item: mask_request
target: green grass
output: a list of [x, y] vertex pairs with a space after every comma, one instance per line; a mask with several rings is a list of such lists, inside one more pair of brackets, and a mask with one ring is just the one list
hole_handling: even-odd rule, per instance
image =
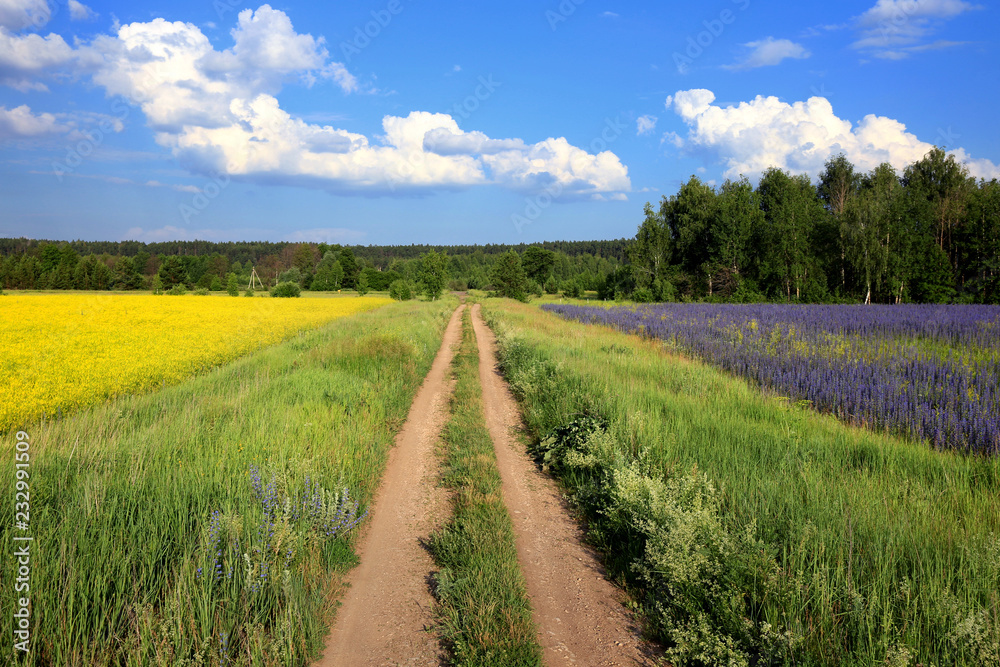
[[453, 363], [456, 386], [451, 402], [451, 417], [444, 434], [446, 449], [445, 484], [452, 489], [454, 515], [448, 524], [431, 538], [431, 550], [441, 569], [437, 576], [437, 590], [444, 634], [450, 646], [453, 664], [469, 667], [482, 666], [528, 667], [542, 665], [541, 656], [524, 581], [517, 559], [512, 522], [501, 496], [501, 482], [492, 441], [486, 427], [478, 368], [478, 353], [469, 313], [467, 309], [463, 318], [462, 346]]
[[925, 446], [851, 427], [755, 389], [708, 366], [666, 352], [661, 344], [607, 329], [564, 321], [530, 306], [492, 300], [484, 304], [485, 315], [499, 332], [502, 362], [536, 440], [536, 450], [562, 478], [590, 519], [592, 540], [603, 549], [616, 576], [643, 595], [650, 629], [669, 649], [673, 664], [964, 665], [1000, 664], [1000, 461], [932, 451]]
[[[29, 424], [32, 546], [30, 599], [33, 618], [31, 654], [19, 658], [30, 665], [306, 665], [320, 650], [334, 604], [330, 594], [343, 571], [355, 562], [350, 534], [334, 524], [344, 517], [350, 523], [356, 498], [363, 510], [378, 484], [390, 446], [437, 351], [455, 300], [448, 299], [433, 303], [402, 303], [346, 318], [154, 394], [115, 400], [63, 420]], [[11, 495], [0, 506], [4, 572], [13, 572], [14, 434], [3, 435], [0, 487]], [[13, 580], [4, 575], [0, 596], [5, 655], [11, 656]], [[253, 469], [261, 477], [260, 495], [254, 491]]]

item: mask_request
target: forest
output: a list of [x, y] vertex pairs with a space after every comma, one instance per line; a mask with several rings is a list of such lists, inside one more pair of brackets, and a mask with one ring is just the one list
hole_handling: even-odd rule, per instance
[[755, 188], [745, 177], [714, 188], [693, 176], [674, 196], [663, 198], [658, 208], [648, 204], [630, 253], [630, 267], [610, 279], [609, 292], [630, 293], [639, 301], [670, 301], [687, 298], [729, 301], [931, 303], [997, 303], [1000, 298], [1000, 182], [975, 182], [965, 167], [938, 147], [899, 174], [889, 163], [862, 174], [843, 154], [828, 160], [816, 184], [806, 175], [795, 175], [773, 168], [765, 172]]
[[755, 187], [747, 178], [728, 180], [718, 187], [692, 176], [675, 195], [662, 198], [657, 207], [647, 202], [635, 239], [547, 242], [537, 244], [354, 246], [303, 243], [178, 241], [165, 243], [58, 241], [0, 238], [0, 286], [7, 289], [149, 290], [157, 277], [165, 290], [177, 284], [221, 291], [232, 274], [241, 285], [249, 285], [252, 268], [267, 286], [290, 280], [312, 290], [356, 289], [386, 290], [395, 280], [420, 281], [422, 259], [432, 253], [447, 256], [448, 289], [491, 289], [497, 260], [513, 253], [521, 261], [527, 294], [597, 292], [600, 299], [630, 299], [641, 302], [668, 301], [831, 303], [1000, 303], [1000, 182], [975, 181], [955, 158], [938, 147], [899, 174], [889, 163], [864, 174], [841, 154], [829, 160], [817, 181], [774, 168], [765, 172]]
[[321, 290], [356, 289], [360, 283], [367, 290], [384, 291], [398, 279], [419, 283], [424, 259], [432, 254], [446, 256], [449, 290], [489, 289], [494, 265], [507, 252], [518, 256], [529, 279], [553, 293], [559, 290], [577, 292], [602, 289], [607, 277], [613, 274], [625, 263], [630, 240], [567, 242], [552, 242], [530, 245], [440, 246], [420, 245], [398, 246], [349, 246], [303, 243], [177, 241], [168, 243], [60, 241], [0, 238], [0, 286], [7, 289], [30, 289], [129, 290], [152, 289], [155, 278], [164, 290], [181, 283], [188, 288], [224, 289], [231, 274], [242, 288], [249, 285], [252, 269], [267, 286], [286, 281], [298, 282], [304, 289]]

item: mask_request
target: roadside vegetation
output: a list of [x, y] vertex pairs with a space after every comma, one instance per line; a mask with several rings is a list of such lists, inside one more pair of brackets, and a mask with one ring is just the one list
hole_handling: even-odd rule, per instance
[[[26, 665], [308, 665], [321, 649], [333, 608], [333, 591], [341, 573], [355, 561], [350, 530], [364, 516], [394, 438], [433, 359], [456, 300], [447, 298], [434, 302], [406, 302], [342, 319], [154, 393], [116, 398], [59, 420], [33, 421], [21, 427], [30, 439], [30, 535], [34, 537], [30, 596], [33, 619], [31, 652], [19, 660]], [[14, 529], [13, 502], [0, 504], [0, 537], [10, 563]], [[14, 610], [14, 585], [0, 586], [0, 607]], [[0, 488], [14, 489], [14, 465], [0, 468]], [[13, 430], [3, 440], [4, 460], [13, 461]], [[0, 627], [7, 638], [13, 637], [12, 616], [6, 613]], [[14, 660], [10, 644], [2, 653]]]
[[538, 460], [560, 477], [587, 518], [590, 538], [605, 554], [611, 573], [642, 600], [649, 631], [666, 646], [674, 665], [980, 665], [1000, 663], [1000, 459], [935, 451], [923, 444], [855, 428], [773, 396], [710, 367], [672, 354], [663, 344], [599, 327], [564, 321], [535, 307], [491, 300], [484, 303], [484, 314], [498, 335], [502, 368], [522, 404]]
[[440, 569], [436, 579], [436, 594], [439, 600], [443, 631], [451, 651], [453, 664], [468, 667], [478, 666], [535, 667], [542, 664], [524, 579], [518, 564], [512, 522], [501, 495], [501, 481], [492, 442], [486, 426], [478, 368], [479, 358], [469, 310], [463, 314], [462, 345], [453, 363], [456, 386], [451, 401], [451, 418], [444, 431], [445, 455], [444, 483], [452, 490], [453, 516], [447, 525], [431, 538], [430, 548]]

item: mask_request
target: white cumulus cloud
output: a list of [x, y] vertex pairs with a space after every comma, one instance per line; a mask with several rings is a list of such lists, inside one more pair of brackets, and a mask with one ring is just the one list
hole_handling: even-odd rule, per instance
[[298, 80], [312, 86], [318, 79], [328, 78], [346, 92], [356, 89], [356, 80], [338, 63], [330, 63], [322, 39], [295, 33], [287, 16], [265, 4], [256, 10], [243, 10], [232, 33], [234, 48], [218, 52], [196, 25], [180, 22], [169, 22], [159, 18], [149, 22], [121, 26], [116, 36], [101, 36], [89, 49], [100, 54], [101, 63], [93, 78], [112, 95], [121, 95], [140, 104], [152, 127], [164, 132], [179, 132], [184, 126], [217, 127], [235, 122], [230, 105], [235, 99], [251, 100], [262, 94], [275, 95], [286, 82]]
[[10, 86], [22, 91], [33, 90], [47, 90], [45, 84], [37, 80], [38, 76], [52, 69], [66, 65], [75, 59], [76, 54], [61, 36], [54, 33], [44, 37], [38, 34], [15, 35], [0, 25], [0, 84]]
[[610, 151], [594, 155], [556, 137], [531, 145], [520, 139], [493, 139], [479, 132], [464, 132], [450, 115], [415, 111], [405, 116], [385, 116], [382, 136], [369, 137], [329, 125], [310, 123], [283, 110], [276, 95], [286, 82], [297, 80], [311, 86], [319, 79], [332, 79], [345, 93], [359, 89], [357, 82], [341, 63], [330, 63], [322, 39], [296, 33], [287, 15], [266, 5], [241, 12], [232, 34], [234, 47], [218, 52], [196, 25], [159, 19], [120, 27], [117, 37], [101, 37], [92, 47], [104, 59], [93, 78], [112, 95], [122, 95], [140, 105], [160, 144], [169, 148], [182, 164], [199, 173], [218, 172], [257, 182], [295, 184], [347, 193], [385, 193], [494, 184], [518, 190], [532, 190], [558, 183], [568, 196], [589, 196], [599, 193], [623, 193], [631, 190], [626, 168]]
[[[12, 85], [33, 86], [42, 75], [87, 74], [110, 95], [139, 106], [158, 143], [168, 148], [183, 166], [198, 174], [222, 173], [248, 181], [299, 185], [352, 194], [403, 193], [493, 185], [529, 192], [556, 187], [567, 198], [620, 198], [632, 189], [626, 168], [610, 150], [594, 154], [553, 136], [533, 144], [518, 138], [491, 138], [480, 132], [464, 132], [451, 115], [419, 111], [382, 118], [383, 134], [369, 137], [336, 126], [293, 116], [282, 108], [277, 96], [286, 85], [334, 85], [347, 95], [363, 88], [342, 63], [332, 62], [323, 38], [296, 32], [286, 13], [266, 5], [241, 11], [231, 32], [232, 48], [218, 50], [195, 24], [157, 19], [117, 26], [115, 34], [102, 35], [73, 49], [59, 36], [0, 34], [0, 80]], [[334, 109], [311, 115], [340, 123]], [[26, 3], [31, 0], [0, 0]]]
[[59, 122], [55, 115], [48, 113], [34, 114], [27, 105], [22, 105], [8, 110], [5, 106], [0, 106], [0, 141], [19, 139], [33, 139], [68, 133], [73, 129], [69, 126]]
[[747, 43], [743, 45], [750, 51], [738, 62], [724, 68], [736, 71], [752, 69], [761, 67], [779, 65], [784, 59], [804, 59], [810, 57], [810, 52], [803, 46], [787, 39], [775, 39], [770, 36], [765, 39]]
[[[837, 116], [828, 100], [815, 96], [804, 102], [786, 103], [775, 97], [759, 96], [749, 102], [723, 108], [713, 104], [716, 96], [709, 90], [695, 89], [678, 92], [667, 99], [667, 107], [675, 112], [688, 126], [688, 133], [681, 145], [688, 152], [701, 154], [724, 165], [726, 177], [734, 178], [743, 175], [756, 177], [772, 166], [817, 177], [828, 158], [843, 152], [859, 169], [867, 171], [886, 161], [899, 170], [924, 157], [933, 147], [906, 130], [905, 125], [896, 120], [869, 114], [856, 125]], [[962, 148], [950, 151], [959, 161], [967, 165], [972, 175], [982, 178], [1000, 177], [1000, 167], [986, 159], [972, 159]]]

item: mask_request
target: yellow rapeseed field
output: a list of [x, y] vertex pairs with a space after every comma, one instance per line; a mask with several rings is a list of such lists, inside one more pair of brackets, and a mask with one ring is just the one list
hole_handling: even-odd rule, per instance
[[385, 305], [391, 301], [383, 297], [278, 299], [210, 296], [156, 296], [145, 294], [37, 294], [0, 296], [0, 432], [58, 411], [63, 413], [116, 396], [145, 391], [165, 383], [175, 383], [199, 372], [338, 318]]

